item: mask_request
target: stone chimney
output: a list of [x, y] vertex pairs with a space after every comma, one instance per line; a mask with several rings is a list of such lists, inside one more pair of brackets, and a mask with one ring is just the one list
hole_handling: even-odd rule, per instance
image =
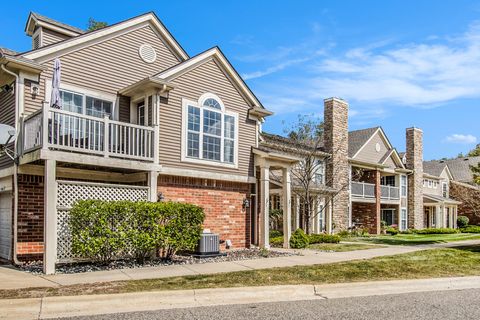
[[413, 127], [406, 129], [406, 167], [414, 172], [408, 175], [408, 228], [420, 229], [424, 228], [423, 188], [423, 130]]
[[349, 228], [349, 174], [348, 151], [348, 103], [342, 99], [336, 98], [329, 98], [324, 100], [324, 143], [325, 151], [331, 154], [331, 158], [327, 161], [326, 170], [326, 181], [329, 186], [337, 190], [342, 190], [334, 196], [333, 203], [333, 214], [332, 221], [337, 231]]

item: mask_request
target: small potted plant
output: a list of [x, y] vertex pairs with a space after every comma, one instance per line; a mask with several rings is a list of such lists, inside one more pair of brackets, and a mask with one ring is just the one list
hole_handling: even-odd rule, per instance
[[381, 232], [382, 234], [386, 234], [387, 224], [386, 222], [382, 220], [380, 223], [381, 228]]

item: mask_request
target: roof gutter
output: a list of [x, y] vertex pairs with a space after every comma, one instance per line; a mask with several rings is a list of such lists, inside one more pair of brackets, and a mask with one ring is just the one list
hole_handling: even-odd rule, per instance
[[[17, 257], [18, 225], [18, 165], [16, 161], [14, 161], [13, 189], [14, 197], [14, 205], [13, 212], [14, 210], [13, 225], [13, 256], [13, 260], [16, 265], [21, 264]], [[0, 67], [3, 71], [15, 77], [15, 113], [15, 126], [18, 127], [19, 123], [19, 99], [20, 97], [19, 92], [19, 88], [20, 80], [19, 75], [9, 70], [5, 66], [5, 64], [1, 64]], [[15, 152], [17, 151], [17, 147], [18, 139], [15, 145]], [[18, 131], [18, 128], [15, 129]]]

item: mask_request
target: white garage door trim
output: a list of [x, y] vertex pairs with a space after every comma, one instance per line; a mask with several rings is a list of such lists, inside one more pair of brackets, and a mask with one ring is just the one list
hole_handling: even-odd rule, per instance
[[11, 260], [11, 256], [12, 250], [11, 251], [12, 239], [12, 192], [0, 192], [0, 258]]

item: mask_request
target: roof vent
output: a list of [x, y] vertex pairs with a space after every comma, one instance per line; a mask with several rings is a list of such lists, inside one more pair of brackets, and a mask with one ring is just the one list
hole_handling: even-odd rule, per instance
[[147, 63], [151, 63], [155, 62], [157, 56], [156, 53], [155, 49], [150, 45], [148, 44], [144, 44], [140, 46], [139, 50], [139, 54], [142, 60], [146, 62]]

